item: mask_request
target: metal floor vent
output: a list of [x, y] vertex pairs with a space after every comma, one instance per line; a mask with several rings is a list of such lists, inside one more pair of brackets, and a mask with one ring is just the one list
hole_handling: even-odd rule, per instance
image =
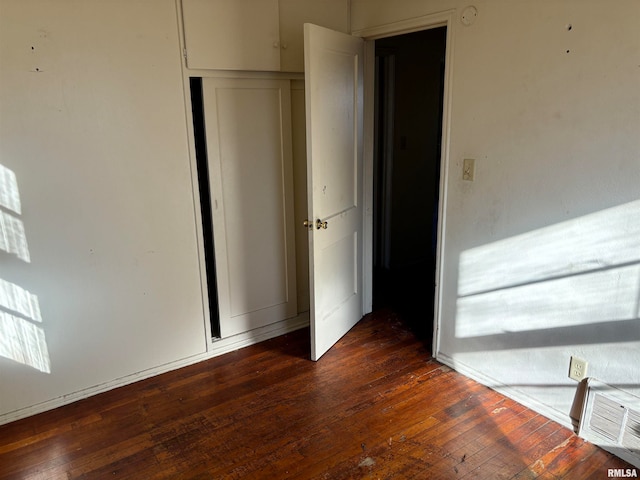
[[579, 435], [589, 441], [617, 455], [640, 469], [640, 398], [629, 393], [603, 383], [590, 377], [587, 383], [587, 391], [582, 413], [579, 431]]

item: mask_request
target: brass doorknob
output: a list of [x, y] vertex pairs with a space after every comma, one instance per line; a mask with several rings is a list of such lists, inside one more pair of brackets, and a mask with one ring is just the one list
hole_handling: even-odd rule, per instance
[[305, 227], [309, 229], [310, 231], [313, 227], [313, 222], [312, 222], [308, 220], [304, 220], [303, 225]]
[[328, 227], [328, 222], [326, 221], [322, 221], [319, 219], [317, 219], [316, 222], [316, 229], [327, 229]]

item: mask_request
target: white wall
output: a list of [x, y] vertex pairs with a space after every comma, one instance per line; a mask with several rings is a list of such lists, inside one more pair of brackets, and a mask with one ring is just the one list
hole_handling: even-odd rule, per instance
[[[0, 194], [0, 210], [24, 227], [29, 256], [0, 250], [0, 278], [4, 281], [0, 298], [0, 353], [0, 423], [25, 414], [20, 409], [42, 409], [38, 405], [206, 351], [206, 344], [181, 67], [178, 25], [174, 0], [52, 1], [0, 0], [0, 163], [4, 168], [4, 191], [19, 189], [21, 211]], [[27, 303], [40, 305], [40, 316], [22, 308]], [[39, 363], [33, 361], [37, 344], [42, 350]], [[25, 290], [34, 295], [26, 299], [16, 298]]]
[[[589, 361], [589, 375], [640, 396], [640, 61], [640, 5], [637, 1], [567, 0], [563, 1], [491, 0], [473, 2], [479, 13], [475, 23], [467, 27], [458, 21], [467, 1], [352, 0], [352, 31], [358, 31], [456, 8], [452, 39], [450, 135], [446, 201], [439, 356], [488, 384], [511, 388], [510, 395], [567, 424], [578, 384], [567, 378], [570, 355], [576, 355]], [[476, 181], [462, 182], [462, 160], [476, 158]]]
[[[635, 1], [568, 0], [564, 1], [478, 0], [479, 17], [473, 26], [454, 25], [452, 102], [443, 281], [441, 355], [489, 383], [512, 386], [519, 399], [530, 400], [567, 420], [577, 385], [566, 378], [569, 356], [576, 354], [590, 361], [590, 375], [640, 394], [640, 328], [638, 324], [640, 277], [639, 233], [640, 137], [640, 4]], [[22, 328], [11, 345], [0, 335], [0, 352], [27, 355], [18, 361], [0, 357], [0, 424], [67, 396], [205, 352], [206, 346], [177, 25], [174, 0], [50, 1], [0, 0], [0, 147], [0, 185], [17, 185], [21, 203], [0, 194], [4, 233], [19, 237], [22, 225], [28, 248], [15, 243], [0, 250], [0, 326]], [[353, 31], [457, 7], [458, 16], [465, 1], [352, 0]], [[477, 159], [476, 182], [461, 181], [461, 161], [469, 156]], [[27, 337], [42, 350], [24, 348]], [[17, 298], [25, 289], [34, 296]], [[480, 291], [489, 284], [493, 293]]]

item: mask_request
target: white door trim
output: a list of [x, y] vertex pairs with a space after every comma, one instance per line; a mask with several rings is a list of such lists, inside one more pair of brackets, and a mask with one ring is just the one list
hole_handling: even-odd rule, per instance
[[375, 49], [374, 40], [443, 26], [447, 26], [446, 39], [445, 66], [443, 101], [441, 165], [438, 215], [434, 315], [434, 323], [432, 351], [434, 357], [438, 357], [440, 338], [442, 286], [445, 230], [447, 190], [450, 160], [449, 153], [451, 122], [451, 105], [453, 52], [456, 9], [441, 12], [364, 29], [353, 31], [352, 35], [359, 36], [365, 39], [364, 90], [364, 163], [363, 167], [364, 177], [364, 210], [363, 219], [364, 223], [363, 236], [364, 248], [363, 271], [363, 312], [368, 313], [372, 311], [373, 280], [372, 255], [373, 233], [373, 162], [374, 140], [374, 95]]
[[352, 35], [361, 37], [367, 40], [372, 40], [414, 32], [442, 26], [451, 27], [457, 11], [454, 9], [444, 11], [435, 13], [399, 21], [368, 28], [352, 31]]

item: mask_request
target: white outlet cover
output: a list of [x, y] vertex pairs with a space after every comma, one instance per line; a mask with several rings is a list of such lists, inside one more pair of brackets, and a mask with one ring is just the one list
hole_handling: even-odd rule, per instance
[[581, 382], [587, 375], [588, 361], [572, 356], [570, 362], [569, 378]]

